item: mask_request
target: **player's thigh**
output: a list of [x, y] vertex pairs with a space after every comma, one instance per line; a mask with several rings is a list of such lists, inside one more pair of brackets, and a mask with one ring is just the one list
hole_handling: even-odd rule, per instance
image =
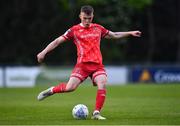
[[100, 74], [102, 75], [98, 75], [94, 78], [94, 82], [98, 87], [98, 89], [105, 89], [105, 88], [107, 81], [107, 76], [104, 74]]
[[74, 90], [80, 85], [81, 81], [79, 78], [75, 77], [70, 77], [70, 78], [66, 86], [66, 90], [70, 91]]

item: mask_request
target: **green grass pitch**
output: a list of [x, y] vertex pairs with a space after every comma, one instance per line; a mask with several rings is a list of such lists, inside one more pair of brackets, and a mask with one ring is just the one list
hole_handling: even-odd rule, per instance
[[[33, 88], [0, 88], [0, 125], [141, 125], [180, 125], [180, 84], [166, 84], [162, 85], [148, 84], [131, 84], [123, 86], [107, 86], [107, 96], [105, 104], [101, 114], [108, 119], [103, 121], [97, 120], [91, 120], [90, 116], [94, 107], [95, 100], [96, 94], [96, 88], [88, 84], [83, 84], [74, 92], [54, 95], [40, 102], [36, 100], [36, 98], [39, 92], [47, 88], [46, 86], [37, 86]], [[73, 119], [71, 113], [73, 106], [80, 103], [87, 105], [89, 109], [90, 114], [87, 120], [79, 120]]]

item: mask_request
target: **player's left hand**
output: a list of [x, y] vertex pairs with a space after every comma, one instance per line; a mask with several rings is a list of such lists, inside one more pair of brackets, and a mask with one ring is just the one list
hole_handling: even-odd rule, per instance
[[141, 32], [139, 31], [131, 31], [131, 35], [135, 37], [141, 37]]

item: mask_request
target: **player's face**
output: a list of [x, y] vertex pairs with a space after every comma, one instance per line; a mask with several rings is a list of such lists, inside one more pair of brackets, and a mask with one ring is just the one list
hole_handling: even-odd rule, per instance
[[81, 12], [80, 14], [81, 24], [82, 22], [83, 26], [88, 27], [89, 27], [89, 26], [91, 23], [93, 19], [93, 13], [92, 13], [89, 15], [85, 14], [87, 13]]

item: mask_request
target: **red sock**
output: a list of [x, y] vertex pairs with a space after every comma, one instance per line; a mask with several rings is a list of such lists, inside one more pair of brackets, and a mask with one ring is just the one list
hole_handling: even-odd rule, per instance
[[62, 93], [66, 91], [66, 83], [60, 83], [60, 84], [56, 86], [52, 89], [53, 93]]
[[105, 100], [106, 94], [106, 90], [104, 89], [99, 90], [97, 92], [96, 101], [96, 105], [95, 110], [96, 110], [100, 111], [103, 106]]

